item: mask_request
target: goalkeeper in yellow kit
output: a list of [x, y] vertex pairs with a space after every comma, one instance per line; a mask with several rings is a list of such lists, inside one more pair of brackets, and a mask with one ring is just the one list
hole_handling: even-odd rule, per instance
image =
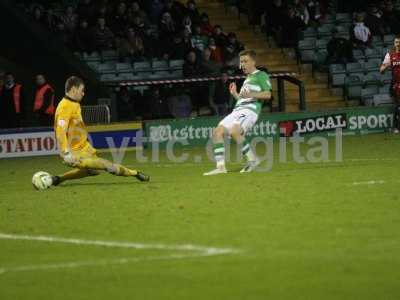
[[82, 119], [80, 103], [85, 94], [85, 86], [83, 81], [78, 77], [73, 76], [67, 79], [65, 86], [65, 95], [58, 105], [56, 111], [54, 124], [56, 137], [59, 147], [61, 156], [65, 164], [74, 168], [74, 169], [62, 175], [52, 177], [53, 185], [57, 185], [66, 180], [77, 179], [89, 176], [98, 175], [101, 170], [117, 176], [134, 177], [141, 181], [149, 181], [149, 177], [141, 172], [116, 164], [104, 159], [97, 157], [96, 151], [88, 141], [88, 135]]

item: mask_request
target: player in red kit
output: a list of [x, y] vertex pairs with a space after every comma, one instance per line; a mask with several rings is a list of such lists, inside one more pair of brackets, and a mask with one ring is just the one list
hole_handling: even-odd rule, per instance
[[393, 131], [394, 133], [398, 134], [400, 129], [400, 36], [396, 36], [394, 42], [394, 46], [386, 55], [382, 64], [380, 68], [380, 72], [382, 73], [389, 67], [391, 67], [392, 73], [392, 84], [391, 91], [395, 104], [394, 112]]

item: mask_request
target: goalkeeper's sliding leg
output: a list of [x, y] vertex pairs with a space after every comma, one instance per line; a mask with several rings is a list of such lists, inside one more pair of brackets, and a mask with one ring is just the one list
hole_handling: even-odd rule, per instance
[[99, 174], [99, 171], [105, 171], [113, 175], [119, 176], [130, 177], [134, 177], [141, 181], [149, 181], [150, 177], [141, 172], [137, 170], [130, 169], [122, 165], [114, 163], [105, 159], [99, 158], [96, 155], [91, 157], [77, 157], [75, 161], [69, 162], [67, 164], [75, 169], [65, 173], [62, 175], [53, 177], [53, 185], [57, 185], [67, 180], [78, 179], [90, 176], [94, 176]]

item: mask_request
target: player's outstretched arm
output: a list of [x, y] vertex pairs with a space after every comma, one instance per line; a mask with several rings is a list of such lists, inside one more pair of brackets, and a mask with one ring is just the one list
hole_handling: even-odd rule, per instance
[[388, 52], [387, 54], [386, 54], [381, 66], [380, 67], [380, 73], [384, 73], [387, 68], [390, 67], [391, 63], [390, 56]]
[[384, 73], [386, 69], [391, 65], [387, 63], [383, 63], [380, 67], [380, 73]]
[[259, 92], [243, 92], [241, 95], [242, 97], [247, 98], [255, 98], [264, 101], [270, 100], [272, 95], [270, 91], [263, 91]]

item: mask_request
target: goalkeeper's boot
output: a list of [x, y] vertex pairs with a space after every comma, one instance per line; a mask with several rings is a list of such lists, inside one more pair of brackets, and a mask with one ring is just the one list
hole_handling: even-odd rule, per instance
[[60, 184], [61, 183], [61, 179], [60, 176], [54, 176], [50, 177], [52, 178], [52, 186], [56, 186]]
[[227, 172], [226, 168], [224, 167], [226, 166], [220, 166], [213, 170], [205, 173], [202, 175], [207, 176], [209, 176], [221, 174], [226, 174]]
[[137, 174], [135, 176], [139, 181], [146, 182], [150, 181], [150, 176], [147, 175], [139, 171], [137, 171]]
[[261, 162], [262, 161], [258, 159], [254, 161], [248, 161], [244, 168], [239, 172], [241, 173], [248, 173], [254, 171], [256, 168]]

